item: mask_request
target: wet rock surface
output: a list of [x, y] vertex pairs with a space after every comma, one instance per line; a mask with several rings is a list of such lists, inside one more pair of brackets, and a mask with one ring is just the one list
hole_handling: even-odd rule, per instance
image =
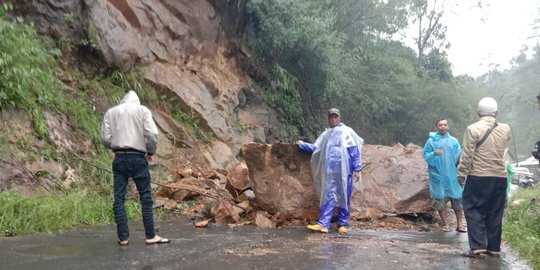
[[392, 147], [380, 145], [364, 145], [362, 149], [362, 166], [363, 164], [362, 176], [366, 192], [353, 194], [352, 203], [355, 207], [370, 208], [378, 209], [384, 212], [401, 213], [426, 213], [432, 211], [428, 185], [427, 165], [423, 158], [423, 148], [412, 144], [405, 146], [397, 144]]
[[177, 219], [158, 223], [160, 229], [159, 234], [172, 240], [170, 244], [148, 245], [144, 243], [142, 226], [137, 223], [131, 224], [131, 237], [128, 246], [122, 247], [116, 243], [115, 228], [111, 226], [72, 231], [60, 234], [23, 237], [0, 238], [0, 259], [3, 269], [173, 269], [531, 269], [516, 257], [512, 251], [503, 245], [503, 258], [491, 258], [473, 259], [462, 257], [460, 253], [468, 248], [467, 235], [455, 232], [446, 233], [436, 232], [381, 232], [366, 230], [353, 229], [346, 235], [338, 234], [334, 228], [327, 234], [312, 233], [303, 227], [283, 227], [276, 229], [265, 229], [249, 226], [231, 228], [212, 224], [204, 228], [196, 228], [189, 219]]
[[[389, 213], [401, 214], [406, 213], [427, 213], [431, 211], [428, 185], [427, 168], [422, 156], [422, 148], [415, 145], [403, 146], [398, 144], [393, 147], [377, 145], [365, 145], [362, 150], [362, 162], [363, 166], [362, 177], [365, 189], [363, 193], [357, 192], [352, 195], [352, 212], [366, 212], [363, 214], [355, 214], [360, 219], [366, 215], [372, 220], [375, 216], [367, 212]], [[260, 144], [252, 143], [242, 146], [242, 153], [248, 168], [252, 187], [255, 194], [255, 208], [273, 213], [281, 212], [289, 219], [304, 219], [313, 220], [317, 218], [319, 204], [312, 178], [310, 159], [310, 154], [300, 150], [293, 144]]]
[[247, 144], [242, 147], [242, 154], [246, 162], [249, 172], [252, 187], [255, 194], [255, 208], [273, 213], [280, 212], [288, 219], [304, 219], [313, 220], [317, 218], [319, 205], [311, 174], [310, 159], [310, 154], [300, 151], [296, 145], [292, 144], [253, 144]]

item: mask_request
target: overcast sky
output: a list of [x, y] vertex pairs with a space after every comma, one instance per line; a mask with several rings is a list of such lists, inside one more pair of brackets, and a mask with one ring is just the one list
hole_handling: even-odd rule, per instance
[[453, 66], [453, 75], [468, 74], [474, 77], [481, 75], [492, 69], [494, 64], [499, 66], [500, 71], [511, 66], [509, 62], [518, 55], [524, 44], [536, 44], [540, 39], [528, 37], [540, 34], [540, 28], [536, 34], [533, 29], [534, 20], [540, 17], [538, 9], [540, 5], [540, 0], [490, 0], [482, 1], [482, 8], [475, 5], [479, 1], [461, 0], [450, 0], [444, 16], [444, 24], [448, 26], [447, 33], [447, 39], [451, 44], [448, 54], [449, 59]]

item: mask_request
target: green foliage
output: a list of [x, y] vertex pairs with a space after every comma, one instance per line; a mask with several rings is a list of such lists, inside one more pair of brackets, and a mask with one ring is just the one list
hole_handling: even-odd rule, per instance
[[[422, 44], [428, 54], [417, 57], [416, 52], [389, 37], [406, 27], [410, 16], [426, 16], [427, 1], [390, 1], [361, 0], [325, 1], [255, 0], [248, 2], [248, 11], [255, 23], [256, 33], [251, 43], [258, 53], [272, 68], [266, 94], [265, 101], [279, 112], [283, 120], [314, 136], [313, 123], [319, 120], [315, 113], [334, 107], [340, 108], [344, 114], [343, 121], [361, 133], [369, 143], [392, 144], [398, 142], [423, 144], [429, 131], [433, 130], [432, 123], [440, 117], [449, 118], [456, 128], [458, 138], [466, 125], [473, 121], [475, 116], [471, 104], [475, 98], [470, 90], [454, 81], [447, 56], [435, 42], [444, 41], [444, 25], [437, 23], [437, 33], [433, 33]], [[423, 7], [416, 13], [411, 13], [411, 7]], [[434, 17], [442, 16], [442, 12], [437, 12]]]
[[241, 133], [245, 132], [247, 129], [247, 125], [244, 123], [240, 121], [238, 121], [237, 127], [237, 131], [239, 131]]
[[78, 96], [71, 100], [67, 100], [62, 83], [56, 78], [57, 58], [61, 53], [40, 40], [32, 25], [25, 24], [22, 20], [8, 21], [0, 18], [0, 35], [5, 42], [0, 43], [0, 108], [4, 109], [10, 107], [25, 110], [30, 116], [37, 135], [41, 137], [46, 137], [48, 130], [44, 117], [44, 111], [51, 109], [56, 109], [72, 117], [71, 121], [77, 129], [82, 129], [91, 139], [96, 145], [100, 142], [98, 127], [100, 121], [86, 101], [88, 97], [83, 94]]
[[[435, 129], [434, 124], [437, 119], [444, 118], [448, 119], [451, 126], [451, 133], [457, 138], [461, 139], [464, 130], [467, 124], [475, 121], [475, 113], [473, 108], [468, 108], [461, 102], [467, 94], [464, 90], [452, 84], [435, 83], [428, 81], [419, 81], [414, 88], [408, 89], [407, 94], [403, 96], [397, 103], [401, 105], [392, 114], [392, 118], [395, 122], [396, 128], [394, 132], [394, 140], [397, 142], [412, 142], [422, 145], [427, 138], [427, 133]], [[455, 109], [460, 107], [460, 111]]]
[[499, 121], [510, 124], [512, 131], [512, 139], [509, 144], [511, 152], [517, 152], [518, 159], [521, 161], [531, 156], [531, 151], [535, 141], [540, 140], [540, 125], [531, 124], [531, 119], [538, 119], [540, 113], [538, 110], [538, 105], [535, 97], [540, 93], [540, 78], [538, 74], [540, 70], [540, 57], [537, 47], [537, 52], [529, 59], [514, 63], [514, 66], [509, 70], [503, 72], [494, 70], [480, 78], [486, 82], [484, 93], [493, 97], [499, 102]]
[[352, 49], [367, 45], [369, 41], [379, 39], [381, 35], [386, 35], [391, 36], [407, 26], [409, 12], [408, 7], [409, 1], [405, 0], [382, 1], [364, 0], [340, 0], [327, 3], [329, 9], [335, 10], [337, 17], [337, 25], [336, 29], [341, 29], [346, 35], [346, 39], [347, 47]]
[[73, 23], [75, 20], [75, 16], [71, 13], [64, 13], [64, 22], [68, 24]]
[[88, 102], [88, 96], [81, 92], [77, 99], [72, 100], [71, 105], [66, 111], [69, 113], [71, 121], [75, 130], [83, 131], [83, 133], [92, 143], [96, 148], [100, 148], [101, 144], [101, 140], [100, 129], [101, 118], [98, 114], [93, 111], [91, 106]]
[[215, 137], [211, 132], [205, 131], [196, 115], [192, 113], [182, 111], [175, 97], [163, 94], [159, 94], [153, 87], [144, 82], [142, 72], [136, 69], [126, 72], [113, 71], [110, 73], [104, 73], [98, 78], [101, 85], [99, 92], [107, 93], [114, 93], [111, 97], [111, 103], [117, 104], [124, 95], [127, 89], [134, 90], [142, 101], [152, 107], [157, 108], [163, 111], [170, 112], [173, 117], [185, 126], [190, 134], [196, 138], [206, 142], [212, 141]]
[[280, 142], [289, 143], [295, 143], [296, 140], [298, 140], [298, 135], [297, 137], [298, 131], [290, 127], [280, 130], [279, 137]]
[[[104, 73], [95, 78], [89, 78], [75, 70], [70, 70], [68, 76], [76, 79], [76, 85], [69, 85], [78, 90], [66, 92], [56, 73], [59, 51], [41, 41], [32, 26], [24, 23], [21, 19], [10, 21], [0, 18], [0, 32], [3, 42], [0, 42], [0, 110], [11, 108], [26, 111], [32, 121], [35, 133], [42, 138], [47, 138], [48, 130], [44, 117], [46, 111], [56, 111], [68, 117], [68, 123], [76, 132], [77, 139], [83, 142], [89, 140], [96, 153], [89, 162], [72, 153], [59, 154], [48, 140], [44, 140], [37, 151], [32, 144], [33, 138], [20, 137], [13, 146], [7, 141], [9, 130], [5, 129], [0, 137], [2, 142], [1, 153], [16, 152], [11, 147], [25, 153], [17, 158], [28, 159], [17, 162], [23, 162], [40, 159], [57, 161], [74, 168], [83, 179], [81, 186], [68, 191], [58, 189], [49, 194], [43, 193], [36, 197], [25, 197], [15, 192], [4, 192], [0, 194], [0, 228], [16, 234], [24, 234], [38, 232], [48, 232], [70, 228], [79, 224], [95, 225], [112, 222], [112, 176], [110, 172], [111, 156], [101, 145], [100, 131], [101, 113], [94, 111], [93, 102], [98, 97], [111, 104], [116, 104], [125, 93], [127, 88], [137, 90], [142, 100], [148, 100], [157, 106], [162, 102], [153, 89], [143, 83], [136, 71], [125, 73], [116, 72]], [[130, 217], [140, 218], [138, 202], [128, 200], [127, 207]], [[47, 171], [35, 172], [48, 177]], [[71, 19], [68, 15], [64, 19]]]
[[[24, 24], [21, 18], [9, 21], [0, 17], [0, 35], [3, 39], [0, 43], [0, 108], [4, 109], [10, 107], [24, 110], [28, 112], [38, 136], [45, 137], [48, 132], [44, 117], [45, 108], [63, 109], [62, 104], [64, 95], [62, 86], [55, 76], [55, 70], [59, 51], [46, 46], [38, 37], [33, 26]], [[3, 9], [9, 9], [9, 6], [4, 5]]]
[[[533, 269], [540, 269], [540, 257], [537, 255], [540, 254], [540, 186], [533, 189], [521, 189], [512, 195], [509, 206], [505, 212], [505, 216], [503, 224], [503, 237], [510, 245], [516, 251], [529, 262]], [[511, 206], [513, 201], [519, 200], [522, 199], [526, 202], [518, 206]]]
[[442, 52], [442, 53], [437, 49], [433, 49], [429, 54], [425, 56], [420, 59], [420, 69], [419, 67], [420, 76], [424, 78], [428, 78], [441, 81], [442, 82], [452, 82], [453, 78], [451, 67], [447, 57], [446, 53]]
[[275, 65], [272, 73], [275, 80], [272, 89], [267, 90], [265, 97], [265, 101], [272, 106], [282, 116], [283, 120], [289, 123], [299, 124], [303, 122], [303, 118], [302, 101], [298, 90], [296, 77], [293, 76], [284, 69], [278, 65]]
[[[95, 225], [112, 223], [114, 219], [111, 206], [112, 204], [112, 197], [101, 196], [85, 190], [72, 190], [65, 194], [52, 194], [48, 193], [32, 197], [25, 197], [19, 193], [13, 191], [0, 193], [0, 228], [3, 231], [9, 231], [17, 235], [21, 235], [40, 232], [52, 232], [64, 229], [68, 229], [81, 224], [88, 225]], [[126, 204], [126, 211], [130, 219], [141, 217], [138, 213], [139, 206], [137, 202], [129, 201]]]
[[197, 117], [193, 114], [189, 114], [184, 112], [177, 106], [171, 105], [170, 111], [173, 117], [178, 121], [183, 124], [184, 127], [186, 127], [189, 133], [196, 138], [205, 142], [211, 142], [215, 137], [213, 133], [205, 131], [201, 126]]
[[[255, 38], [250, 42], [256, 51], [268, 65], [273, 67], [273, 75], [281, 77], [276, 79], [281, 83], [294, 83], [297, 88], [305, 89], [308, 93], [307, 97], [324, 97], [326, 90], [339, 88], [341, 75], [337, 60], [342, 54], [340, 53], [343, 37], [340, 32], [333, 29], [336, 20], [335, 15], [331, 10], [325, 10], [320, 1], [308, 1], [274, 0], [269, 1], [255, 0], [247, 3], [248, 10], [256, 22], [257, 31]], [[295, 104], [287, 104], [291, 107]]]
[[158, 108], [163, 111], [169, 112], [188, 129], [191, 135], [201, 140], [208, 142], [215, 138], [211, 132], [207, 132], [202, 128], [198, 118], [193, 114], [183, 112], [179, 107], [177, 102], [174, 97], [158, 93], [153, 87], [144, 82], [142, 73], [137, 68], [126, 72], [121, 72], [117, 70], [106, 70], [93, 79], [84, 78], [84, 75], [77, 72], [75, 74], [81, 84], [81, 90], [84, 90], [79, 94], [81, 105], [76, 107], [90, 113], [88, 114], [82, 114], [77, 121], [86, 134], [90, 134], [92, 140], [96, 145], [100, 143], [100, 137], [99, 130], [101, 121], [101, 117], [88, 111], [92, 108], [84, 103], [93, 98], [91, 97], [106, 97], [110, 107], [120, 103], [121, 100], [128, 90], [134, 90], [140, 98], [142, 104], [154, 108]]
[[80, 41], [80, 45], [93, 49], [99, 49], [99, 43], [97, 35], [97, 30], [94, 25], [90, 22], [86, 23], [85, 33], [85, 37]]

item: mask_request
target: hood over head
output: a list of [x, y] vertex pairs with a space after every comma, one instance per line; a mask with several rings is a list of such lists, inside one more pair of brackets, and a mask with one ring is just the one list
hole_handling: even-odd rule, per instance
[[135, 91], [131, 90], [128, 91], [128, 92], [123, 98], [120, 103], [135, 103], [138, 105], [140, 105], [140, 101], [138, 96]]

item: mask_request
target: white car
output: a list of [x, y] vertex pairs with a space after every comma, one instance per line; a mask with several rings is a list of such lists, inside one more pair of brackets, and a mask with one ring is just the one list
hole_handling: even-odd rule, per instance
[[530, 172], [528, 168], [524, 167], [514, 167], [514, 175], [512, 179], [512, 184], [518, 185], [525, 188], [528, 187], [534, 186], [535, 181], [533, 173]]
[[531, 177], [531, 178], [533, 177], [533, 173], [531, 173], [529, 169], [525, 167], [514, 167], [514, 178], [518, 176]]

